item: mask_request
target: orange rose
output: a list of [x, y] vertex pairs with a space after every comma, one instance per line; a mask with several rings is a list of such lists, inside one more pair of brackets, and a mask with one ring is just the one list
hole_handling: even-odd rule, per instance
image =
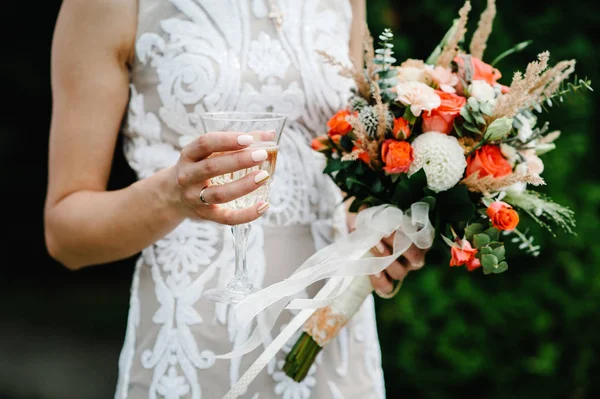
[[519, 216], [517, 212], [508, 204], [504, 202], [500, 201], [496, 201], [491, 204], [487, 209], [487, 214], [491, 221], [493, 226], [499, 230], [514, 230], [519, 222]]
[[311, 145], [312, 149], [319, 152], [323, 152], [328, 150], [331, 148], [329, 140], [327, 136], [321, 136], [314, 138], [311, 143]]
[[435, 131], [438, 132], [448, 134], [452, 131], [454, 119], [460, 114], [460, 110], [466, 103], [466, 98], [452, 93], [447, 93], [440, 90], [435, 90], [436, 94], [441, 98], [441, 105], [437, 108], [433, 109], [430, 113], [424, 113], [422, 120], [422, 128], [423, 132]]
[[413, 149], [409, 143], [405, 141], [399, 141], [392, 139], [388, 139], [383, 143], [382, 150], [382, 157], [385, 167], [383, 168], [386, 172], [395, 174], [407, 172], [414, 159]]
[[[346, 135], [352, 130], [352, 126], [350, 124], [346, 119], [349, 116], [353, 114], [347, 110], [340, 110], [326, 123], [329, 128], [328, 134], [332, 137], [336, 135]], [[355, 112], [354, 115], [358, 115]]]
[[401, 117], [399, 118], [395, 118], [394, 120], [392, 132], [395, 139], [400, 140], [405, 140], [409, 138], [411, 133], [410, 125], [406, 119]]
[[480, 260], [475, 257], [478, 251], [472, 247], [469, 241], [465, 240], [457, 240], [456, 244], [451, 248], [451, 253], [452, 257], [450, 262], [450, 266], [458, 266], [467, 265], [467, 269], [471, 271], [481, 266]]
[[[493, 87], [502, 76], [499, 70], [490, 65], [475, 57], [471, 57], [472, 66], [473, 72], [472, 76], [472, 80], [484, 80]], [[458, 55], [454, 60], [462, 69], [464, 66], [464, 59]]]
[[358, 154], [358, 158], [368, 165], [369, 165], [371, 161], [368, 152], [365, 151], [358, 147], [359, 146], [361, 145], [361, 140], [358, 140], [354, 143], [357, 144], [353, 147], [352, 151], [353, 153], [357, 152]]
[[479, 177], [482, 177], [490, 175], [494, 177], [502, 177], [512, 173], [512, 167], [508, 160], [503, 156], [499, 146], [486, 144], [480, 148], [467, 159], [466, 175], [469, 176], [474, 173], [479, 172]]

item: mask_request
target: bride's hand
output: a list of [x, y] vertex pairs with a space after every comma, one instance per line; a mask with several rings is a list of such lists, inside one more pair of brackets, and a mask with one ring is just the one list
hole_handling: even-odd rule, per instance
[[[261, 216], [268, 208], [269, 204], [265, 202], [260, 202], [242, 210], [233, 210], [217, 206], [236, 199], [250, 193], [266, 183], [269, 177], [268, 172], [263, 170], [253, 172], [238, 180], [222, 185], [210, 185], [210, 179], [217, 176], [256, 166], [268, 158], [268, 153], [263, 149], [240, 151], [248, 148], [253, 141], [252, 135], [230, 132], [225, 133], [208, 133], [195, 140], [183, 148], [177, 163], [171, 170], [174, 183], [173, 198], [175, 205], [185, 217], [214, 221], [222, 224], [233, 225], [250, 222]], [[236, 152], [211, 157], [214, 153], [235, 151]]]
[[[382, 272], [376, 275], [370, 277], [374, 290], [381, 294], [390, 294], [394, 289], [394, 279], [400, 282], [405, 278], [409, 271], [418, 270], [425, 264], [425, 259], [426, 251], [418, 248], [412, 245], [399, 259], [395, 261]], [[376, 244], [378, 245], [370, 251], [376, 256], [389, 256], [392, 252], [395, 233]], [[347, 220], [350, 231], [354, 231], [355, 225], [356, 213], [347, 212]]]
[[[372, 284], [376, 292], [383, 294], [390, 294], [394, 289], [394, 280], [402, 281], [410, 271], [417, 270], [424, 266], [426, 251], [418, 248], [414, 244], [395, 261], [382, 272], [376, 275], [370, 276]], [[377, 244], [371, 251], [375, 256], [388, 256], [392, 253], [393, 247], [394, 233]]]

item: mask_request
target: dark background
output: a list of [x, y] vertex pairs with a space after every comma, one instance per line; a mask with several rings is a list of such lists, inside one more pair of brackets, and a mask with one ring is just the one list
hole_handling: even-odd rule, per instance
[[[600, 232], [600, 190], [597, 161], [599, 98], [593, 93], [568, 95], [545, 116], [555, 129], [563, 131], [557, 150], [545, 156], [547, 186], [543, 190], [560, 203], [572, 207], [578, 218], [577, 237], [559, 233], [555, 239], [541, 231], [539, 241], [545, 248], [540, 258], [518, 257], [511, 262], [509, 273], [493, 277], [433, 264], [410, 276], [394, 301], [378, 301], [379, 327], [389, 398], [445, 398], [471, 396], [490, 398], [591, 398], [600, 395], [600, 247], [597, 242]], [[133, 259], [77, 272], [67, 271], [48, 257], [43, 241], [43, 204], [46, 186], [47, 143], [51, 108], [49, 65], [52, 31], [61, 1], [49, 0], [34, 2], [7, 2], [2, 9], [2, 58], [0, 75], [3, 98], [0, 125], [2, 223], [0, 289], [0, 399], [89, 399], [113, 397], [118, 357], [124, 335]], [[578, 59], [577, 74], [598, 82], [600, 2], [552, 0], [537, 3], [514, 0], [498, 0], [499, 13], [486, 55], [487, 61], [518, 42], [532, 38], [533, 44], [521, 53], [508, 57], [497, 66], [505, 73], [501, 83], [509, 84], [513, 70], [522, 69], [541, 51], [550, 50], [552, 63], [568, 58]], [[422, 0], [415, 2], [368, 0], [369, 22], [374, 35], [387, 26], [394, 28], [397, 58], [426, 58], [443, 35], [462, 4], [460, 0]], [[118, 148], [110, 188], [124, 187], [134, 179]], [[474, 0], [470, 33], [486, 1]]]

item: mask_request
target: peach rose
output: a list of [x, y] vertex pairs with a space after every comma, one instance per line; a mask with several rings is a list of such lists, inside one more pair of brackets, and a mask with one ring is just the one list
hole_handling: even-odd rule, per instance
[[476, 258], [477, 250], [473, 248], [468, 240], [457, 240], [456, 244], [451, 248], [451, 253], [452, 257], [450, 262], [450, 266], [459, 266], [466, 265], [468, 270], [471, 271], [481, 266], [480, 260]]
[[395, 118], [393, 124], [393, 130], [392, 128], [393, 137], [398, 140], [405, 140], [409, 138], [411, 133], [410, 125], [406, 119], [401, 117], [399, 118]]
[[409, 143], [405, 141], [399, 141], [392, 139], [388, 139], [383, 143], [382, 150], [382, 158], [385, 165], [383, 169], [387, 172], [394, 174], [407, 172], [409, 170], [410, 166], [414, 159], [413, 149]]
[[466, 176], [470, 176], [474, 173], [479, 172], [479, 177], [482, 177], [490, 175], [494, 177], [502, 177], [512, 173], [512, 167], [508, 160], [503, 155], [499, 146], [487, 144], [478, 149], [475, 153], [471, 154], [467, 160]]
[[321, 136], [314, 138], [311, 143], [311, 145], [312, 149], [319, 152], [323, 152], [328, 150], [331, 148], [329, 140], [327, 136]]
[[[350, 124], [346, 119], [349, 116], [353, 115], [350, 111], [346, 110], [340, 110], [326, 123], [329, 128], [328, 134], [332, 137], [336, 135], [346, 135], [352, 130], [352, 126]], [[355, 112], [354, 115], [358, 115]]]
[[[479, 59], [475, 57], [471, 57], [472, 67], [473, 71], [472, 80], [484, 80], [493, 87], [502, 76], [499, 70], [486, 63]], [[459, 66], [460, 68], [464, 68], [464, 59], [458, 55], [454, 60]]]
[[449, 93], [455, 93], [456, 91], [455, 86], [458, 86], [459, 80], [455, 73], [452, 72], [449, 68], [445, 68], [440, 66], [436, 66], [435, 68], [426, 70], [427, 75], [437, 87], [442, 91]]
[[436, 94], [441, 98], [441, 105], [435, 109], [432, 110], [429, 114], [425, 113], [422, 118], [422, 128], [423, 132], [434, 131], [449, 134], [453, 129], [453, 124], [454, 120], [460, 113], [461, 108], [466, 104], [466, 98], [450, 93], [445, 92], [440, 90], [436, 90]]
[[504, 202], [500, 201], [493, 202], [488, 208], [486, 212], [491, 221], [493, 226], [499, 230], [514, 230], [517, 226], [519, 222], [519, 216], [517, 212], [508, 204]]

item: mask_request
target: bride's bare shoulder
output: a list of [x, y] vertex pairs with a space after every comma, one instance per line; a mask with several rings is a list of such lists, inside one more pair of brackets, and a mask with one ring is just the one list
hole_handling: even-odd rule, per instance
[[72, 41], [76, 42], [95, 41], [114, 48], [122, 56], [127, 60], [132, 56], [137, 24], [137, 14], [138, 0], [63, 0], [57, 21], [55, 36], [60, 36], [62, 32], [68, 33]]

